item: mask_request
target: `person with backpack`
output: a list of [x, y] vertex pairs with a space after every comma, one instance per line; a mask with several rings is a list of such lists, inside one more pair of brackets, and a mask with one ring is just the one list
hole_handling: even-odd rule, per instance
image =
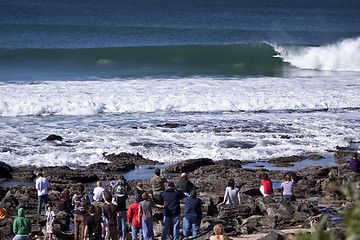
[[89, 215], [86, 216], [84, 224], [85, 225], [84, 232], [84, 239], [86, 236], [88, 232], [89, 234], [89, 240], [102, 240], [102, 232], [104, 231], [106, 236], [106, 229], [101, 216], [101, 213], [96, 209], [97, 207], [93, 205], [89, 205], [89, 211], [88, 209]]
[[74, 207], [74, 230], [75, 240], [84, 238], [84, 224], [86, 213], [87, 208], [90, 204], [90, 200], [87, 194], [84, 193], [84, 185], [80, 185], [77, 193], [75, 193], [72, 199], [72, 204]]
[[117, 182], [113, 188], [114, 190], [115, 200], [117, 204], [117, 222], [118, 236], [120, 240], [125, 239], [126, 239], [126, 231], [127, 211], [127, 203], [128, 195], [131, 190], [130, 186], [127, 182], [124, 176], [120, 175], [119, 177], [119, 181]]

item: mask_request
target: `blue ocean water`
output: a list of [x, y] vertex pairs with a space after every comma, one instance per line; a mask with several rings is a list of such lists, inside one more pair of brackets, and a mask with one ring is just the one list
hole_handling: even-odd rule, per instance
[[[360, 129], [360, 26], [360, 1], [286, 1], [280, 0], [230, 1], [200, 0], [196, 1], [124, 0], [95, 0], [70, 1], [24, 0], [14, 1], [2, 0], [0, 5], [0, 160], [15, 166], [69, 165], [74, 167], [102, 161], [102, 152], [128, 152], [139, 153], [148, 158], [165, 162], [181, 161], [189, 158], [208, 157], [217, 160], [228, 158], [254, 161], [295, 154], [322, 153], [360, 140], [358, 133]], [[64, 143], [49, 143], [42, 140], [50, 134], [58, 134], [64, 137]], [[165, 123], [177, 123], [178, 127], [169, 129]]]

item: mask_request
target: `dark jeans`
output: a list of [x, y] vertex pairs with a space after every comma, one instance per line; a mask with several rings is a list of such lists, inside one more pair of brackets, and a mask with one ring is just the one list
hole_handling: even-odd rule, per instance
[[41, 206], [42, 202], [44, 202], [45, 208], [45, 212], [47, 211], [47, 207], [46, 206], [48, 202], [48, 195], [41, 195], [43, 196], [38, 196], [38, 215], [42, 214], [41, 213]]

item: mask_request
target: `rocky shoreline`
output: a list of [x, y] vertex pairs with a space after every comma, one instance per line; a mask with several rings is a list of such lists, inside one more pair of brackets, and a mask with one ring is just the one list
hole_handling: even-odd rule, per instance
[[[230, 160], [214, 161], [210, 159], [192, 159], [167, 166], [165, 172], [168, 179], [177, 182], [181, 172], [189, 172], [189, 179], [196, 185], [203, 203], [203, 220], [201, 226], [201, 235], [195, 239], [208, 239], [212, 232], [212, 228], [215, 224], [222, 223], [225, 227], [227, 234], [234, 237], [248, 234], [267, 233], [262, 239], [285, 239], [285, 234], [280, 234], [277, 230], [297, 228], [305, 228], [310, 230], [312, 220], [325, 213], [330, 214], [332, 221], [328, 221], [328, 229], [335, 229], [340, 237], [345, 229], [337, 216], [341, 215], [341, 210], [349, 205], [339, 190], [341, 184], [359, 182], [360, 178], [358, 174], [349, 172], [348, 163], [351, 153], [356, 150], [351, 148], [339, 148], [334, 154], [337, 166], [314, 166], [291, 171], [299, 185], [295, 188], [295, 194], [297, 198], [296, 202], [281, 201], [281, 189], [274, 186], [274, 198], [262, 197], [259, 188], [262, 175], [266, 172], [275, 184], [281, 182], [285, 172], [278, 170], [268, 170], [261, 168], [244, 168], [245, 163], [238, 160]], [[113, 154], [104, 153], [104, 162], [89, 165], [87, 169], [72, 169], [66, 166], [58, 167], [47, 167], [39, 168], [35, 171], [14, 169], [5, 163], [0, 162], [0, 183], [5, 183], [10, 181], [29, 182], [28, 186], [22, 185], [0, 186], [0, 208], [5, 207], [11, 218], [0, 219], [0, 239], [13, 239], [12, 224], [19, 208], [23, 207], [33, 226], [31, 235], [35, 239], [45, 239], [43, 229], [45, 225], [45, 217], [38, 219], [37, 212], [37, 193], [33, 181], [35, 177], [35, 172], [43, 172], [51, 185], [49, 192], [49, 201], [55, 205], [54, 209], [57, 214], [57, 219], [55, 225], [57, 239], [73, 239], [73, 232], [66, 228], [66, 216], [56, 210], [61, 193], [65, 189], [69, 189], [71, 196], [75, 191], [77, 185], [81, 183], [88, 185], [100, 180], [111, 180], [116, 179], [119, 173], [129, 171], [140, 165], [154, 166], [160, 162], [145, 159], [141, 156], [127, 153]], [[234, 178], [242, 195], [243, 205], [216, 205], [221, 202], [229, 178]], [[318, 160], [324, 157], [320, 155], [312, 154], [305, 156], [293, 156], [268, 160], [268, 162], [280, 167], [291, 166], [295, 162], [307, 159]], [[158, 236], [161, 232], [162, 210], [156, 209], [154, 216], [154, 231]], [[145, 190], [150, 190], [150, 179], [144, 180], [135, 179], [128, 182], [134, 187], [141, 180]], [[93, 189], [86, 189], [87, 193], [91, 194]]]

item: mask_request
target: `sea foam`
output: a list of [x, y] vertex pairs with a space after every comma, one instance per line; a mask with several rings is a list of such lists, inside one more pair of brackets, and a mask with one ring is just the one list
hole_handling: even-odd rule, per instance
[[40, 82], [36, 84], [0, 84], [0, 116], [5, 117], [23, 116], [74, 115], [89, 115], [107, 113], [120, 113], [155, 112], [159, 111], [168, 112], [203, 112], [242, 111], [310, 110], [352, 108], [360, 107], [360, 101], [358, 97], [360, 93], [359, 77], [343, 77], [291, 78], [247, 78], [226, 80], [203, 78], [171, 79], [138, 79], [132, 80], [116, 79], [104, 81], [56, 81]]

